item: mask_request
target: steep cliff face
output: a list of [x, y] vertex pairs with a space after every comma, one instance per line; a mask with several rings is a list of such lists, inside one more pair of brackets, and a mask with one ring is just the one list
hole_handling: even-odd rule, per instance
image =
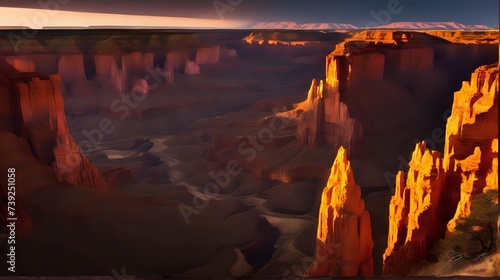
[[453, 231], [457, 219], [470, 215], [470, 204], [476, 194], [481, 193], [486, 188], [498, 187], [498, 182], [495, 175], [498, 171], [494, 166], [498, 156], [498, 69], [496, 64], [492, 65], [479, 67], [471, 76], [471, 82], [464, 82], [461, 90], [455, 93], [452, 111], [447, 123], [444, 161], [445, 167], [451, 175], [458, 179], [460, 188], [454, 188], [455, 192], [450, 195], [460, 198], [454, 217], [448, 225], [448, 231]]
[[202, 48], [198, 49], [196, 54], [195, 61], [197, 64], [201, 64], [216, 63], [220, 61], [221, 55], [221, 47], [219, 46], [213, 46], [215, 47]]
[[97, 168], [89, 162], [71, 136], [67, 127], [63, 101], [61, 93], [59, 89], [60, 79], [59, 75], [52, 75], [47, 79], [35, 77], [21, 81], [15, 81], [15, 88], [17, 99], [14, 103], [18, 104], [17, 113], [20, 117], [23, 137], [28, 140], [34, 155], [42, 164], [52, 166], [56, 172], [63, 179], [76, 186], [88, 188], [101, 189], [108, 189], [105, 182]]
[[[21, 163], [24, 169], [26, 161], [38, 168], [35, 177], [39, 175], [38, 171], [43, 169], [45, 176], [53, 177], [54, 173], [60, 175], [60, 179], [80, 187], [100, 189], [107, 189], [106, 184], [97, 168], [88, 161], [70, 135], [67, 126], [64, 112], [62, 95], [59, 89], [61, 79], [59, 75], [48, 76], [37, 73], [21, 72], [4, 60], [0, 58], [0, 101], [1, 115], [13, 123], [7, 126], [2, 123], [2, 145], [7, 151], [8, 161], [2, 164], [8, 164], [9, 168]], [[34, 221], [25, 211], [23, 207], [23, 195], [28, 187], [21, 183], [16, 190], [16, 232], [20, 237], [28, 234], [35, 225]], [[7, 225], [8, 210], [7, 205], [7, 179], [1, 176], [3, 181], [0, 185], [0, 218], [3, 226]], [[17, 178], [20, 183], [24, 178]]]
[[384, 75], [391, 72], [408, 71], [425, 71], [432, 70], [434, 66], [434, 51], [431, 47], [426, 47], [415, 39], [410, 34], [408, 39], [401, 34], [394, 32], [383, 32], [379, 34], [380, 38], [367, 32], [365, 41], [356, 40], [360, 35], [354, 37], [337, 45], [334, 51], [327, 56], [326, 63], [327, 83], [331, 85], [339, 83], [340, 91], [343, 92], [348, 90], [366, 80], [373, 80], [384, 79]]
[[299, 105], [297, 109], [300, 113], [298, 117], [297, 124], [296, 137], [299, 142], [306, 145], [332, 145], [336, 149], [343, 146], [347, 149], [357, 150], [356, 144], [362, 137], [362, 133], [361, 124], [355, 120], [350, 118], [348, 109], [346, 105], [340, 101], [340, 94], [337, 87], [313, 80], [309, 91], [307, 100]]
[[405, 185], [403, 173], [398, 174], [396, 185], [396, 193], [391, 200], [390, 207], [388, 247], [384, 255], [384, 275], [405, 275], [410, 271], [412, 260], [420, 260], [426, 257], [434, 242], [444, 237], [446, 232], [453, 233], [458, 219], [469, 216], [471, 212], [471, 203], [476, 195], [486, 190], [498, 189], [498, 104], [498, 70], [496, 64], [478, 68], [472, 75], [471, 82], [464, 82], [461, 90], [455, 93], [451, 116], [448, 119], [446, 129], [445, 148], [443, 160], [438, 152], [426, 150], [425, 143], [418, 144], [413, 154], [407, 180]]
[[326, 57], [326, 80], [329, 85], [334, 85], [338, 83], [341, 91], [347, 90], [358, 83], [364, 80], [377, 79], [383, 79], [385, 64], [385, 58], [383, 54], [378, 53], [373, 44], [355, 41], [357, 42], [344, 42], [337, 44], [335, 50]]
[[185, 51], [179, 51], [175, 52], [169, 52], [166, 54], [165, 65], [166, 77], [165, 77], [168, 84], [173, 84], [174, 80], [174, 73], [180, 71], [185, 71], [185, 67], [188, 59], [188, 53]]
[[385, 57], [385, 65], [386, 71], [392, 72], [405, 71], [425, 71], [432, 70], [434, 66], [434, 51], [431, 47], [415, 46], [411, 45], [395, 49], [391, 48], [381, 49], [381, 51]]
[[384, 254], [384, 266], [383, 274], [388, 275], [405, 275], [409, 272], [413, 260], [424, 259], [435, 241], [444, 236], [445, 224], [442, 220], [442, 210], [450, 206], [442, 203], [442, 199], [446, 186], [446, 175], [442, 167], [442, 160], [438, 152], [427, 150], [426, 143], [422, 142], [417, 144], [411, 160], [406, 185], [404, 181], [404, 173], [400, 172], [396, 179], [396, 192], [390, 203], [388, 246]]
[[86, 76], [84, 66], [83, 55], [80, 53], [76, 54], [65, 54], [60, 56], [58, 66], [58, 73], [61, 77], [64, 84], [68, 86], [69, 85], [73, 85], [77, 83], [82, 81], [86, 81]]
[[315, 258], [315, 263], [309, 267], [308, 276], [373, 276], [373, 262], [372, 255], [373, 243], [371, 231], [370, 215], [365, 209], [364, 202], [361, 198], [361, 188], [355, 183], [352, 170], [347, 157], [347, 151], [341, 146], [331, 169], [330, 176], [322, 194], [319, 217]]

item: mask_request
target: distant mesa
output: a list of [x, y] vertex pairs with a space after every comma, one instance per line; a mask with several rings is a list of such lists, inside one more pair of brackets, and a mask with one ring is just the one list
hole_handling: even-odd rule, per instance
[[311, 23], [299, 24], [295, 22], [257, 22], [251, 24], [240, 27], [242, 29], [286, 29], [309, 30], [339, 30], [360, 29], [352, 24], [338, 23]]
[[372, 27], [358, 26], [345, 23], [307, 23], [301, 24], [294, 22], [257, 22], [240, 27], [240, 29], [268, 29], [291, 30], [346, 30], [369, 29], [386, 29], [409, 30], [493, 30], [498, 28], [496, 28], [484, 25], [470, 25], [454, 22], [394, 22], [389, 24]]

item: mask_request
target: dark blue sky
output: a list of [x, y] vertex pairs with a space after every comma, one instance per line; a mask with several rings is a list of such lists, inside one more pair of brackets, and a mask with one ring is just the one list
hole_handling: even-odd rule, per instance
[[48, 3], [52, 1], [62, 3], [61, 10], [99, 12], [127, 14], [197, 17], [206, 18], [218, 18], [218, 14], [214, 6], [214, 2], [230, 4], [234, 3], [238, 4], [229, 11], [223, 13], [224, 18], [232, 20], [239, 19], [255, 21], [294, 21], [299, 23], [316, 22], [331, 22], [348, 23], [363, 27], [370, 21], [374, 19], [373, 14], [385, 9], [391, 1], [400, 1], [401, 13], [391, 14], [390, 21], [452, 21], [467, 24], [483, 24], [491, 26], [498, 26], [499, 0], [21, 0], [0, 0], [0, 6], [36, 8], [40, 7], [40, 3]]

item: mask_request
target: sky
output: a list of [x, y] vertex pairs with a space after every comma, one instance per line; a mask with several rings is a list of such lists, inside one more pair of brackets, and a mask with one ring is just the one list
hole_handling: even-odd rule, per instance
[[[234, 27], [251, 22], [270, 21], [293, 21], [299, 23], [330, 22], [347, 23], [362, 27], [379, 16], [381, 21], [390, 22], [410, 21], [431, 22], [456, 22], [466, 24], [498, 26], [499, 0], [21, 0], [0, 0], [0, 25], [9, 25], [16, 26], [24, 23], [19, 19], [24, 18], [24, 22], [28, 22], [50, 23], [57, 26], [79, 18], [78, 22], [83, 24], [92, 25], [96, 23], [103, 24], [113, 24], [113, 22], [124, 21], [129, 25], [142, 26], [149, 22], [163, 22], [159, 19], [169, 19], [168, 24], [180, 26]], [[39, 9], [74, 12], [67, 14], [63, 12], [53, 16], [49, 14], [44, 16], [36, 13]], [[127, 15], [135, 15], [127, 20]], [[391, 9], [391, 5], [396, 8]]]

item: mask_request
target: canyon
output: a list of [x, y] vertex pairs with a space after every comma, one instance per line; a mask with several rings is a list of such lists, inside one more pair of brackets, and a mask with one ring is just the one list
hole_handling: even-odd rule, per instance
[[[23, 273], [59, 275], [106, 274], [112, 269], [127, 266], [127, 272], [140, 275], [264, 277], [285, 275], [334, 276], [426, 275], [430, 257], [440, 240], [451, 240], [462, 233], [463, 220], [474, 216], [477, 201], [497, 188], [498, 144], [497, 118], [498, 70], [492, 63], [498, 60], [498, 48], [481, 33], [450, 31], [436, 33], [392, 30], [335, 32], [242, 30], [230, 32], [125, 31], [64, 34], [55, 39], [55, 31], [47, 31], [28, 43], [19, 45], [20, 53], [16, 54], [1, 40], [0, 94], [2, 143], [0, 167], [15, 166], [19, 178], [19, 219], [24, 235], [19, 249]], [[483, 235], [488, 225], [474, 224]], [[48, 253], [39, 248], [60, 248]], [[434, 138], [437, 127], [444, 133]], [[394, 180], [387, 180], [387, 174], [394, 174]], [[6, 201], [0, 200], [3, 214]], [[303, 265], [312, 258], [314, 264]]]

